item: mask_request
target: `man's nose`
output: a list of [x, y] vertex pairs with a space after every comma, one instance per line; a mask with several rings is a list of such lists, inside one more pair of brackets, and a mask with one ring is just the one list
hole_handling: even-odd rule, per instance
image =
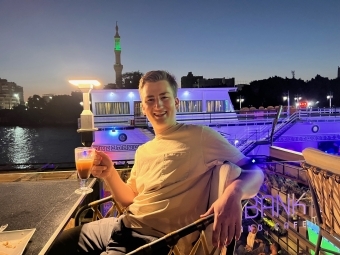
[[156, 102], [155, 107], [157, 108], [161, 108], [163, 105], [163, 103], [161, 99], [157, 99]]

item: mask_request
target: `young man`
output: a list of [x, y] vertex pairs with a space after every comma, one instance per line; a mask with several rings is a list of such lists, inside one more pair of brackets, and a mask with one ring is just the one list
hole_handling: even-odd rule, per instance
[[[131, 175], [126, 184], [122, 181], [108, 156], [102, 152], [98, 152], [92, 171], [93, 175], [104, 180], [111, 190], [116, 201], [127, 208], [128, 213], [117, 219], [106, 219], [86, 224], [77, 230], [77, 243], [72, 250], [77, 250], [79, 254], [102, 251], [100, 254], [124, 254], [144, 244], [195, 221], [199, 218], [211, 214], [215, 215], [213, 227], [213, 244], [220, 247], [231, 242], [234, 236], [238, 239], [241, 233], [241, 221], [242, 215], [241, 200], [255, 196], [258, 191], [263, 180], [263, 172], [249, 162], [248, 158], [231, 145], [218, 133], [207, 127], [203, 126], [180, 124], [176, 122], [176, 113], [179, 106], [179, 100], [177, 94], [178, 87], [174, 77], [165, 71], [150, 71], [141, 78], [139, 88], [143, 111], [154, 128], [155, 138], [138, 148], [135, 157], [135, 163], [131, 171]], [[225, 161], [229, 161], [249, 171], [245, 171], [225, 189], [223, 195], [214, 202], [207, 211], [211, 172], [215, 165], [220, 165]], [[189, 236], [181, 240], [180, 248], [186, 253], [194, 240]], [[63, 238], [64, 243], [71, 238]], [[163, 254], [160, 250], [157, 254]]]
[[255, 250], [261, 246], [264, 246], [263, 242], [261, 239], [257, 239], [256, 237], [258, 230], [257, 226], [254, 224], [252, 224], [249, 232], [247, 236], [246, 246], [240, 245], [238, 248], [238, 255], [246, 254], [254, 250]]

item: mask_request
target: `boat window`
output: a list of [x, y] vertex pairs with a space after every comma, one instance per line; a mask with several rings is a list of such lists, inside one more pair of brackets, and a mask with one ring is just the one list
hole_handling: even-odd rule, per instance
[[200, 100], [180, 100], [180, 103], [178, 112], [202, 112], [202, 101]]
[[228, 100], [207, 100], [206, 103], [207, 103], [206, 108], [206, 112], [227, 112], [231, 109], [229, 109], [229, 105]]
[[97, 102], [96, 104], [95, 102], [96, 110], [96, 115], [101, 115], [120, 114], [130, 114], [130, 107], [129, 102]]

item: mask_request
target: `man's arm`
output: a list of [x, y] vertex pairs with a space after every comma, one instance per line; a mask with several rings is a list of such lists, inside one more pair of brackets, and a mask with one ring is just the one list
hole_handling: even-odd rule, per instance
[[215, 216], [213, 227], [213, 232], [212, 241], [214, 245], [221, 247], [231, 242], [233, 238], [239, 239], [241, 234], [242, 226], [242, 208], [241, 201], [255, 196], [259, 190], [264, 178], [264, 174], [260, 168], [250, 162], [248, 158], [245, 157], [238, 162], [237, 165], [243, 168], [243, 169], [239, 177], [226, 187], [223, 193], [212, 205], [209, 209], [202, 217], [204, 217], [214, 212]]
[[258, 192], [262, 184], [264, 179], [264, 175], [262, 170], [256, 165], [250, 162], [250, 160], [248, 157], [244, 157], [243, 159], [236, 163], [242, 170], [242, 171], [239, 177], [228, 186], [227, 189], [232, 189], [236, 191], [240, 194], [241, 198], [241, 200], [248, 199], [254, 197]]
[[133, 201], [136, 195], [130, 186], [129, 186], [122, 180], [117, 171], [114, 167], [111, 160], [105, 153], [97, 151], [96, 156], [92, 170], [92, 173], [95, 177], [102, 178], [109, 187], [114, 197], [118, 203], [125, 207], [129, 206]]

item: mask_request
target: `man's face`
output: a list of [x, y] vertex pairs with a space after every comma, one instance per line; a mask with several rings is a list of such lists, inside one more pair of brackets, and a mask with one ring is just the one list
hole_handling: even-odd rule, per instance
[[143, 112], [151, 123], [155, 131], [162, 131], [176, 124], [176, 109], [179, 105], [179, 99], [174, 97], [174, 95], [170, 85], [167, 81], [164, 80], [156, 82], [150, 82], [146, 83], [141, 91], [142, 104], [142, 108]]
[[256, 234], [257, 232], [257, 228], [256, 227], [252, 227], [251, 229], [251, 233]]

